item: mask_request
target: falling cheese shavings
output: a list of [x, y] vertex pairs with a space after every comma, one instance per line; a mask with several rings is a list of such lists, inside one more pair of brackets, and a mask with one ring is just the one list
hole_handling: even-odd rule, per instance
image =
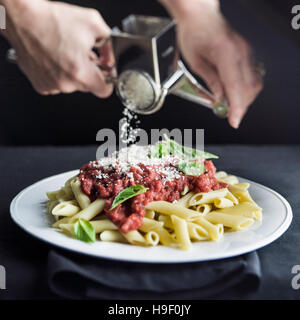
[[127, 108], [126, 107], [123, 111], [123, 113], [124, 117], [120, 120], [120, 131], [119, 136], [120, 134], [120, 139], [124, 144], [128, 144], [135, 143], [140, 130], [141, 130], [139, 127], [140, 121], [135, 113], [131, 111]]

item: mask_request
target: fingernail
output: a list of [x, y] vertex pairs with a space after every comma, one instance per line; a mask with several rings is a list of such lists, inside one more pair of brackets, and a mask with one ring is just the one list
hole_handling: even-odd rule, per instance
[[231, 119], [230, 123], [233, 128], [238, 129], [240, 124], [240, 120], [238, 118], [235, 118]]

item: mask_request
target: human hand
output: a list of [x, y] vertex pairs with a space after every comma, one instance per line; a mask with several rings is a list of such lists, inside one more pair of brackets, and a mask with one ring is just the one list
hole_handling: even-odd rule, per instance
[[100, 58], [91, 50], [110, 35], [110, 29], [97, 11], [57, 2], [51, 2], [43, 0], [7, 0], [5, 4], [8, 16], [7, 29], [2, 32], [16, 51], [18, 65], [31, 82], [36, 91], [42, 94], [70, 93], [78, 90], [91, 93], [102, 98], [109, 96], [113, 89], [112, 84], [106, 83], [105, 75], [97, 65], [101, 64], [114, 66], [112, 47], [106, 46], [100, 50]]
[[230, 106], [228, 116], [228, 121], [232, 127], [237, 128], [246, 112], [249, 107], [262, 89], [262, 74], [255, 64], [251, 48], [247, 41], [229, 26], [222, 15], [219, 8], [219, 1], [215, 0], [192, 0], [188, 1], [178, 0], [162, 0], [162, 1], [177, 21], [177, 37], [179, 46], [182, 54], [191, 69], [203, 79], [214, 94], [220, 100], [227, 100]]

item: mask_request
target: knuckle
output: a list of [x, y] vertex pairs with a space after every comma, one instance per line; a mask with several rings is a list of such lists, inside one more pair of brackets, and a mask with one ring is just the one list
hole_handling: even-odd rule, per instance
[[[81, 78], [82, 76], [82, 71], [83, 71], [79, 63], [78, 64], [78, 60], [73, 57], [70, 57], [66, 59], [66, 69], [67, 78], [69, 78], [73, 80], [77, 80]], [[59, 77], [63, 80], [64, 79], [66, 75], [63, 74]]]
[[242, 60], [243, 52], [242, 51], [241, 45], [238, 45], [236, 41], [232, 38], [230, 40], [229, 38], [225, 44], [224, 42], [223, 49], [224, 50], [220, 50], [220, 54], [226, 54], [228, 58], [232, 61], [238, 62], [238, 61]]
[[102, 89], [97, 92], [97, 96], [101, 98], [107, 98], [112, 94], [113, 88], [112, 86], [104, 86]]
[[89, 21], [93, 26], [96, 25], [98, 25], [102, 18], [100, 13], [95, 9], [88, 9]]
[[76, 79], [80, 76], [80, 69], [77, 63], [72, 59], [70, 59], [68, 63], [68, 72], [71, 78]]
[[261, 78], [257, 80], [254, 85], [254, 91], [257, 93], [261, 92], [263, 88], [264, 84], [263, 85], [263, 81]]
[[257, 95], [260, 91], [261, 92], [264, 86], [263, 80], [261, 75], [256, 71], [253, 71], [252, 77], [252, 80], [247, 87], [250, 88], [250, 92], [254, 93], [253, 94], [253, 95]]
[[74, 85], [71, 83], [63, 81], [59, 81], [58, 86], [57, 84], [58, 90], [59, 92], [66, 93], [71, 93], [75, 91]]
[[98, 95], [102, 98], [107, 98], [111, 95], [112, 91], [110, 89], [109, 91], [107, 90], [102, 92]]
[[48, 92], [44, 90], [38, 90], [40, 91], [36, 91], [41, 95], [45, 96], [49, 95], [49, 92]]
[[41, 87], [34, 84], [33, 83], [33, 87], [36, 92], [41, 95], [48, 95], [48, 91], [44, 88]]
[[191, 69], [192, 69], [192, 71], [198, 74], [203, 76], [203, 67], [201, 59], [198, 59], [194, 57], [192, 57], [189, 64]]

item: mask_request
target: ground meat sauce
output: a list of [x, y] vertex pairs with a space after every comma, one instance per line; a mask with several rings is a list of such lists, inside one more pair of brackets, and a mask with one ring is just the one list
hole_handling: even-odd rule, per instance
[[[104, 211], [107, 216], [112, 222], [118, 226], [121, 232], [126, 233], [129, 231], [138, 229], [142, 224], [143, 217], [145, 216], [145, 207], [149, 202], [162, 200], [172, 202], [180, 199], [181, 193], [187, 185], [191, 191], [198, 192], [207, 192], [226, 187], [226, 184], [219, 183], [214, 176], [216, 169], [212, 161], [204, 161], [205, 168], [205, 172], [201, 175], [197, 177], [189, 176], [177, 171], [177, 166], [170, 162], [164, 163], [163, 165], [139, 163], [128, 167], [123, 171], [117, 160], [113, 166], [101, 166], [101, 162], [93, 161], [81, 167], [79, 176], [82, 190], [93, 201], [98, 198], [106, 199]], [[150, 189], [145, 192], [125, 201], [112, 210], [109, 210], [115, 197], [124, 189], [135, 184], [140, 184]], [[172, 177], [167, 177], [168, 172], [173, 172]]]

